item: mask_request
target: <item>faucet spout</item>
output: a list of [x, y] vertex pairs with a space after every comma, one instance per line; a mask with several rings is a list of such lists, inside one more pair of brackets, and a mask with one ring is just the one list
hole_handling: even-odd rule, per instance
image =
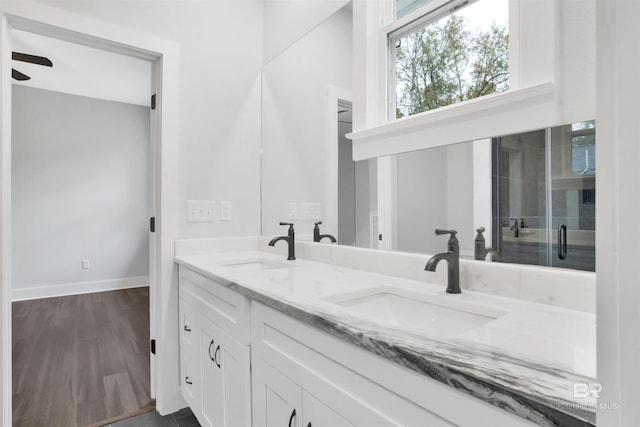
[[449, 264], [453, 263], [454, 252], [448, 252], [446, 253], [440, 253], [433, 256], [429, 259], [425, 267], [425, 271], [435, 272], [436, 268], [440, 261], [445, 261]]
[[450, 237], [447, 243], [448, 248], [448, 252], [439, 253], [431, 257], [427, 262], [425, 266], [425, 270], [435, 272], [439, 261], [446, 260], [448, 269], [447, 293], [459, 294], [461, 291], [459, 281], [459, 244], [456, 237], [457, 231], [453, 230], [448, 231], [436, 229], [436, 235], [446, 234], [450, 234]]
[[277, 242], [282, 240], [287, 242], [288, 244], [289, 242], [289, 238], [286, 236], [278, 236], [274, 238], [267, 244], [270, 246], [275, 246], [275, 245]]
[[335, 243], [336, 241], [335, 237], [329, 234], [320, 234], [320, 230], [319, 225], [322, 224], [322, 221], [319, 221], [314, 224], [313, 235], [313, 241], [316, 242], [320, 242], [322, 239], [327, 238], [332, 242]]
[[288, 256], [287, 260], [295, 260], [295, 234], [293, 224], [291, 223], [280, 222], [280, 225], [285, 225], [289, 226], [288, 232], [288, 236], [277, 236], [272, 239], [267, 245], [274, 247], [277, 242], [282, 241], [287, 242], [288, 246]]
[[477, 231], [477, 235], [474, 242], [474, 259], [476, 260], [485, 261], [488, 254], [491, 254], [491, 261], [497, 261], [499, 257], [497, 251], [493, 248], [485, 247], [485, 239], [483, 234], [485, 231], [485, 227], [481, 227], [476, 230]]

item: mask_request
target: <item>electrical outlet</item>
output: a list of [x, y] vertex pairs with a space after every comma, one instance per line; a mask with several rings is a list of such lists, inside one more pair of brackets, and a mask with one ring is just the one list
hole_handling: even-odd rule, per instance
[[90, 267], [90, 263], [88, 259], [83, 259], [82, 262], [82, 269], [89, 269]]
[[221, 221], [230, 221], [232, 216], [232, 202], [228, 201], [222, 201], [221, 203], [220, 218]]
[[288, 219], [291, 220], [297, 220], [298, 218], [298, 207], [297, 203], [293, 202], [289, 202], [291, 203], [288, 203]]

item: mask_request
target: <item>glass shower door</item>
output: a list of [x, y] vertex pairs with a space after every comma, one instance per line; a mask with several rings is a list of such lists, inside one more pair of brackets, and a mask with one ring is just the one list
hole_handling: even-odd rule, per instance
[[587, 121], [559, 127], [495, 138], [492, 147], [493, 187], [493, 215], [492, 240], [502, 262], [560, 267], [591, 271], [595, 270], [595, 121]]
[[540, 130], [531, 132], [494, 138], [492, 151], [493, 161], [493, 215], [492, 240], [501, 262], [537, 265], [549, 265], [550, 251], [548, 227], [547, 174], [547, 130]]
[[551, 161], [551, 179], [550, 183], [551, 203], [550, 215], [551, 219], [551, 266], [591, 271], [595, 270], [595, 121], [587, 121], [551, 129], [550, 153]]

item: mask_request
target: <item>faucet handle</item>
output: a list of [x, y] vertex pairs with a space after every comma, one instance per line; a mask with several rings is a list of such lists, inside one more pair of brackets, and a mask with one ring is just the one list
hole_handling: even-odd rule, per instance
[[453, 238], [457, 234], [457, 230], [453, 230], [435, 229], [435, 234], [438, 235], [450, 234]]
[[281, 222], [280, 221], [279, 225], [284, 226], [291, 226], [295, 225], [293, 223]]
[[486, 231], [484, 227], [479, 227], [479, 228], [475, 230], [479, 233], [484, 233]]
[[322, 221], [317, 221], [319, 222], [315, 222], [314, 225], [314, 226], [318, 226], [318, 225], [322, 224]]

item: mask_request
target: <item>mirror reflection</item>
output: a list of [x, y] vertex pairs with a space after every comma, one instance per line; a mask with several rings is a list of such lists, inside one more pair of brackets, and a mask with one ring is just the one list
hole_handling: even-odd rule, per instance
[[441, 252], [446, 248], [446, 239], [435, 235], [433, 229], [456, 229], [462, 258], [559, 267], [595, 271], [595, 120], [586, 121], [553, 128], [468, 142], [354, 162], [351, 142], [345, 135], [352, 131], [351, 77], [352, 39], [352, 13], [348, 4], [263, 67], [262, 192], [262, 234], [271, 237], [286, 233], [279, 225], [281, 221], [295, 223], [296, 239], [312, 241], [314, 232], [335, 236], [338, 244], [429, 254]]
[[[378, 205], [369, 211], [376, 220], [368, 223], [371, 236], [378, 234], [378, 245], [395, 250], [431, 254], [443, 251], [444, 241], [434, 235], [434, 228], [457, 229], [461, 257], [513, 263], [562, 267], [595, 272], [595, 121], [591, 120], [559, 127], [399, 154], [388, 159], [392, 166], [386, 180], [378, 177], [369, 186], [379, 185], [377, 191], [390, 195], [388, 203]], [[391, 225], [379, 233], [382, 217]], [[484, 241], [477, 250], [476, 243]]]
[[[337, 190], [338, 112], [350, 107], [352, 71], [352, 12], [349, 4], [328, 18], [263, 67], [262, 86], [262, 235], [273, 236], [287, 231], [278, 226], [280, 221], [296, 223], [296, 238], [311, 240], [314, 223], [319, 221], [322, 234], [338, 235], [337, 206]], [[351, 121], [347, 118], [341, 121]]]

